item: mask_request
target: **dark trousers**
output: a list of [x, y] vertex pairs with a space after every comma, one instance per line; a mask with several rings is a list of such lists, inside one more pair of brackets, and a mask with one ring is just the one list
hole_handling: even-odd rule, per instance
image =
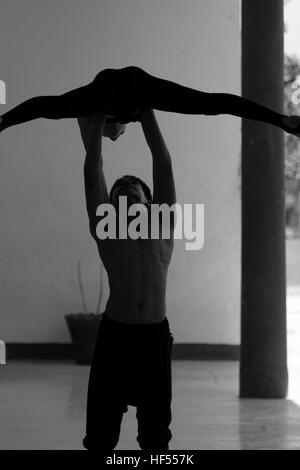
[[118, 443], [123, 415], [128, 409], [127, 404], [137, 407], [136, 415], [138, 423], [138, 433], [137, 440], [141, 449], [146, 451], [157, 450], [167, 450], [172, 434], [169, 427], [172, 419], [171, 411], [172, 389], [171, 360], [173, 337], [169, 329], [169, 323], [166, 317], [161, 323], [142, 325], [121, 323], [112, 320], [104, 315], [99, 328], [97, 341], [91, 366], [88, 389], [86, 433], [83, 444], [86, 449], [104, 452], [113, 450]]
[[228, 114], [269, 123], [282, 127], [282, 115], [255, 103], [235, 95], [223, 93], [207, 93], [183, 86], [173, 82], [153, 76], [138, 67], [126, 67], [122, 69], [105, 69], [100, 72], [91, 83], [63, 94], [55, 96], [40, 96], [31, 98], [17, 106], [3, 115], [2, 129], [38, 118], [59, 119], [89, 116], [104, 111], [118, 116], [115, 121], [126, 123], [132, 121], [132, 117], [125, 110], [150, 108], [175, 113], [209, 115]]

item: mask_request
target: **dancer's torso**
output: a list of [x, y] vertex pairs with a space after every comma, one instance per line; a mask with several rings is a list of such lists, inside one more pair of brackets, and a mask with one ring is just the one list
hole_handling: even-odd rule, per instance
[[157, 240], [145, 239], [134, 240], [130, 239], [120, 240], [109, 239], [98, 242], [99, 253], [108, 274], [110, 292], [105, 311], [107, 316], [116, 321], [140, 324], [158, 323], [164, 319], [166, 314], [165, 300], [168, 268], [173, 250], [173, 240]]

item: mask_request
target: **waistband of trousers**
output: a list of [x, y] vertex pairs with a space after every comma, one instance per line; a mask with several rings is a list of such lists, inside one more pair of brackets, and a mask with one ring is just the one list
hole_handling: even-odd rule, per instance
[[105, 326], [110, 327], [116, 329], [120, 329], [130, 331], [137, 330], [146, 331], [151, 330], [149, 331], [160, 330], [165, 328], [169, 329], [169, 323], [167, 317], [166, 317], [161, 321], [157, 323], [140, 324], [132, 323], [128, 323], [116, 321], [108, 317], [105, 312], [103, 314], [101, 323], [104, 323]]

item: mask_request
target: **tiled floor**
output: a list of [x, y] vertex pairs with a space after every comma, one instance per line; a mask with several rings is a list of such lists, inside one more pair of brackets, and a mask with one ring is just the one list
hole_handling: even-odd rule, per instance
[[[173, 433], [170, 449], [300, 449], [300, 408], [294, 400], [238, 400], [238, 363], [226, 362], [219, 363], [207, 362], [173, 361], [173, 420], [171, 428]], [[61, 363], [15, 362], [0, 367], [0, 449], [82, 449], [81, 442], [84, 432], [86, 390], [89, 367]], [[117, 449], [139, 449], [136, 439], [137, 426], [134, 407], [128, 407], [128, 412], [124, 415], [120, 439]]]

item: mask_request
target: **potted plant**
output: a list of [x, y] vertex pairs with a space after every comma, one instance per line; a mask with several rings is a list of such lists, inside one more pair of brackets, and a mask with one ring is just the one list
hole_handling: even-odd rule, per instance
[[77, 275], [80, 294], [83, 308], [83, 312], [67, 314], [65, 317], [69, 330], [73, 344], [75, 360], [77, 364], [87, 365], [91, 364], [97, 337], [98, 329], [103, 315], [100, 311], [103, 294], [103, 267], [101, 262], [100, 269], [99, 296], [96, 311], [95, 313], [89, 313], [87, 307], [85, 298], [81, 272], [81, 266], [80, 261], [77, 264]]

